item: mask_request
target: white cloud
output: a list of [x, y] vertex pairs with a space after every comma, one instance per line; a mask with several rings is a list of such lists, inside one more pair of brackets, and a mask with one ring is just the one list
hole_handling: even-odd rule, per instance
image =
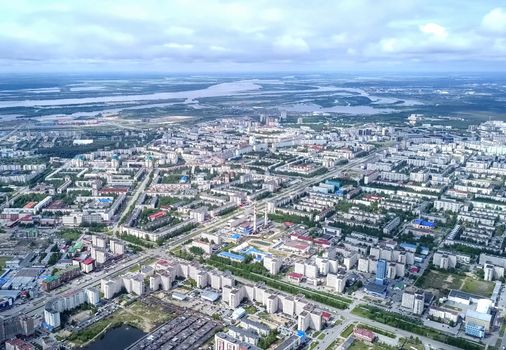
[[302, 38], [289, 35], [283, 35], [278, 37], [274, 41], [274, 48], [284, 51], [286, 53], [298, 54], [305, 53], [309, 52], [310, 50], [309, 46], [306, 41]]
[[385, 38], [387, 39], [382, 39], [380, 42], [381, 50], [387, 53], [392, 53], [396, 51], [397, 49], [398, 43], [398, 39], [394, 38]]
[[177, 50], [190, 50], [194, 48], [194, 45], [190, 44], [186, 44], [176, 43], [170, 42], [172, 43], [168, 43], [164, 44], [164, 47]]
[[332, 43], [339, 45], [343, 44], [348, 42], [349, 38], [348, 34], [346, 33], [338, 33], [340, 34], [333, 35], [331, 38]]
[[448, 35], [446, 28], [436, 23], [425, 23], [427, 24], [420, 25], [419, 28], [422, 33], [427, 34], [436, 39], [446, 39]]
[[169, 27], [165, 32], [169, 35], [178, 36], [190, 36], [194, 34], [194, 30], [190, 28], [186, 27], [178, 26], [171, 26], [173, 27]]
[[506, 10], [499, 8], [495, 8], [489, 12], [483, 17], [482, 21], [482, 25], [485, 29], [489, 31], [501, 33], [506, 32]]
[[140, 2], [136, 0], [72, 0], [41, 1], [37, 0], [4, 1], [0, 14], [0, 70], [4, 63], [31, 66], [31, 61], [59, 63], [80, 65], [84, 62], [102, 62], [113, 67], [135, 63], [146, 67], [152, 62], [169, 62], [171, 67], [186, 63], [199, 70], [199, 65], [214, 64], [228, 68], [234, 64], [269, 68], [278, 66], [278, 62], [288, 62], [286, 68], [316, 66], [324, 63], [338, 67], [366, 62], [380, 68], [392, 61], [418, 62], [425, 64], [458, 60], [465, 61], [473, 68], [484, 62], [503, 62], [506, 68], [506, 11], [503, 0], [464, 2], [460, 0], [427, 0], [423, 2], [412, 0], [397, 2], [389, 0], [352, 0], [308, 2], [288, 0], [277, 0], [274, 6], [272, 0], [151, 0]]

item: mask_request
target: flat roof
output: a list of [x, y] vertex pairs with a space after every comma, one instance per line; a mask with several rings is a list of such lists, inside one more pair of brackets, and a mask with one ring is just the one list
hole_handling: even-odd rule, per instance
[[369, 283], [365, 286], [366, 291], [371, 293], [378, 294], [385, 294], [387, 290], [387, 286], [385, 285], [380, 285], [376, 284], [373, 282]]
[[458, 290], [453, 289], [449, 292], [448, 296], [469, 300], [472, 299], [483, 299], [482, 297], [469, 293]]
[[477, 319], [482, 321], [491, 322], [492, 316], [491, 314], [478, 312], [473, 310], [467, 310], [466, 315], [466, 319], [467, 323], [469, 321], [468, 318], [472, 318]]
[[173, 292], [171, 295], [174, 299], [181, 300], [185, 300], [187, 297], [187, 295], [182, 293], [177, 292]]
[[220, 294], [216, 292], [212, 291], [204, 291], [202, 292], [201, 293], [201, 297], [208, 300], [213, 301], [213, 302], [219, 299], [220, 298]]
[[241, 262], [244, 261], [245, 257], [241, 255], [228, 252], [221, 252], [217, 255], [220, 257], [224, 257], [229, 259], [241, 261]]

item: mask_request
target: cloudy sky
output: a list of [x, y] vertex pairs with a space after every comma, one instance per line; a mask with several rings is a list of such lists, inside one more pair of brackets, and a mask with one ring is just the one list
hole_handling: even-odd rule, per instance
[[106, 0], [0, 0], [0, 71], [67, 71], [90, 70], [165, 71], [358, 71], [365, 70], [391, 71], [506, 70], [506, 1], [398, 0], [329, 0], [325, 1], [271, 0], [228, 1], [224, 0], [124, 0], [120, 1]]

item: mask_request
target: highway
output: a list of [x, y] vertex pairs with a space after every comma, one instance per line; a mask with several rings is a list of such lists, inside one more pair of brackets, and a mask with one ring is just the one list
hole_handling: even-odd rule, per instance
[[[8, 316], [12, 315], [21, 314], [33, 316], [38, 314], [42, 314], [46, 302], [57, 296], [66, 292], [71, 289], [76, 288], [82, 289], [99, 285], [101, 279], [115, 276], [127, 271], [135, 265], [150, 257], [144, 252], [136, 256], [132, 257], [128, 261], [124, 260], [120, 260], [117, 266], [111, 268], [106, 271], [104, 269], [100, 272], [78, 278], [71, 281], [67, 284], [48, 293], [46, 293], [41, 297], [34, 300], [26, 304], [12, 308], [3, 313]], [[90, 281], [80, 282], [81, 278], [91, 277]]]
[[118, 220], [114, 226], [112, 230], [114, 234], [117, 231], [119, 224], [126, 215], [130, 212], [130, 208], [135, 205], [137, 200], [141, 194], [146, 188], [150, 180], [150, 176], [153, 170], [149, 169], [140, 185], [139, 185], [134, 193], [131, 197], [123, 212], [121, 214]]

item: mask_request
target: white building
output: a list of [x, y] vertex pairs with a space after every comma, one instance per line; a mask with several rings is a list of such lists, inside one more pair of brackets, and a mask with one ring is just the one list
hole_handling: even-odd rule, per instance
[[264, 256], [263, 263], [264, 267], [268, 270], [271, 275], [277, 275], [279, 272], [281, 268], [282, 264], [282, 260], [279, 258], [274, 257], [270, 256], [266, 256], [265, 258]]

